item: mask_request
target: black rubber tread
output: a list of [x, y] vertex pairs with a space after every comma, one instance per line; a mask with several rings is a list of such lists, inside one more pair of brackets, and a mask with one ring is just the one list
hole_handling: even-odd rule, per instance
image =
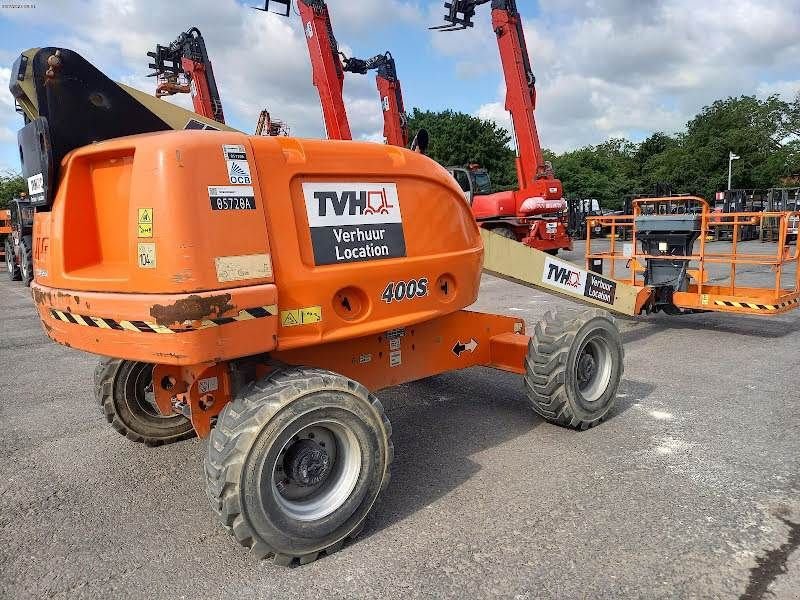
[[616, 378], [609, 386], [614, 388], [612, 397], [603, 410], [589, 418], [582, 417], [569, 396], [567, 386], [567, 370], [568, 360], [573, 343], [581, 330], [589, 321], [599, 318], [608, 320], [616, 329], [616, 321], [607, 311], [600, 309], [588, 309], [578, 316], [570, 315], [560, 315], [553, 311], [547, 312], [542, 320], [537, 323], [530, 341], [526, 361], [526, 373], [524, 379], [529, 401], [533, 410], [547, 421], [558, 425], [583, 431], [597, 425], [606, 419], [613, 407], [620, 378], [624, 369], [624, 348], [619, 340], [620, 357], [619, 372]]
[[244, 517], [240, 502], [240, 476], [250, 448], [261, 430], [279, 411], [296, 399], [318, 390], [340, 389], [361, 398], [375, 410], [383, 425], [385, 441], [387, 448], [386, 462], [380, 492], [384, 492], [390, 481], [390, 468], [393, 458], [392, 428], [380, 401], [359, 383], [337, 374], [316, 368], [290, 367], [273, 373], [264, 380], [252, 384], [224, 408], [208, 442], [208, 453], [205, 460], [206, 490], [212, 509], [225, 529], [258, 560], [270, 558], [279, 566], [305, 565], [325, 555], [330, 555], [340, 550], [347, 540], [356, 538], [363, 530], [365, 519], [341, 539], [318, 551], [307, 554], [289, 554], [276, 552], [261, 539]]
[[175, 443], [195, 437], [196, 433], [188, 419], [181, 423], [180, 427], [165, 436], [154, 435], [152, 431], [137, 431], [134, 424], [126, 421], [119, 412], [115, 403], [114, 395], [115, 381], [120, 369], [126, 361], [118, 359], [107, 358], [102, 360], [95, 368], [94, 375], [95, 396], [99, 403], [107, 420], [115, 430], [132, 442], [143, 444], [148, 447], [155, 447]]
[[20, 245], [20, 278], [26, 286], [30, 286], [33, 281], [34, 277], [32, 255], [32, 239], [28, 237], [25, 237]]
[[[5, 247], [6, 271], [11, 281], [20, 281], [22, 277], [19, 266], [16, 265], [16, 260], [15, 258], [13, 244], [11, 236], [7, 236], [5, 244], [4, 242]], [[11, 271], [7, 270], [9, 265], [11, 266]]]

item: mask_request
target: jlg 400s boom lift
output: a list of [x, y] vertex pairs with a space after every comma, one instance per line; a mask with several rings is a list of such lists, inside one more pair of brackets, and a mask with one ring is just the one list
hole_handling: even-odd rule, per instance
[[[579, 429], [591, 427], [610, 415], [623, 368], [620, 335], [606, 309], [633, 315], [639, 291], [479, 229], [461, 191], [447, 171], [421, 154], [390, 145], [243, 135], [234, 131], [176, 131], [198, 116], [111, 81], [74, 52], [56, 47], [27, 50], [13, 66], [11, 88], [28, 122], [19, 134], [25, 177], [41, 173], [43, 194], [35, 217], [33, 294], [46, 332], [54, 341], [106, 357], [95, 373], [95, 392], [109, 422], [129, 439], [154, 446], [196, 435], [210, 438], [204, 472], [211, 505], [223, 526], [256, 557], [272, 556], [278, 564], [306, 563], [337, 550], [361, 529], [380, 492], [387, 486], [394, 451], [391, 425], [375, 392], [386, 387], [480, 364], [523, 375], [531, 408], [551, 422]], [[464, 311], [477, 297], [482, 269], [587, 303], [593, 310], [572, 319], [549, 314], [528, 337], [522, 319]]]
[[[340, 51], [334, 33], [327, 3], [323, 0], [296, 0], [308, 46], [312, 69], [313, 82], [319, 93], [328, 139], [335, 140], [351, 140], [352, 136], [343, 96], [344, 72], [364, 74], [371, 70], [377, 70], [376, 80], [384, 117], [384, 137], [387, 144], [403, 147], [408, 146], [409, 138], [401, 87], [394, 58], [389, 52], [366, 60], [345, 57]], [[277, 6], [276, 14], [287, 17], [291, 14], [292, 0], [265, 0], [263, 11], [269, 12], [272, 6]]]
[[[518, 152], [517, 165], [519, 190], [489, 194], [481, 183], [481, 177], [489, 182], [485, 169], [451, 169], [467, 195], [475, 217], [482, 226], [504, 236], [516, 239], [531, 247], [553, 253], [561, 249], [572, 250], [572, 241], [567, 232], [565, 211], [567, 207], [561, 182], [555, 178], [552, 168], [544, 159], [535, 122], [536, 96], [535, 78], [526, 45], [521, 16], [514, 0], [492, 0], [492, 23], [497, 38], [507, 91], [506, 108], [511, 114]], [[458, 31], [473, 27], [477, 6], [487, 4], [490, 0], [453, 0], [446, 3], [445, 25], [433, 29], [443, 31]]]

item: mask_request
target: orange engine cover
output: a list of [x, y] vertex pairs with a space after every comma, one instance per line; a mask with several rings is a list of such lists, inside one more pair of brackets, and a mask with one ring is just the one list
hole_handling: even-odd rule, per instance
[[65, 158], [52, 212], [36, 214], [33, 290], [46, 331], [55, 341], [102, 355], [165, 364], [185, 365], [216, 361], [379, 333], [432, 319], [471, 305], [477, 296], [483, 252], [479, 231], [461, 190], [446, 170], [423, 156], [396, 147], [354, 142], [304, 141], [288, 138], [252, 137], [230, 132], [193, 131], [156, 133], [107, 141], [74, 151]]

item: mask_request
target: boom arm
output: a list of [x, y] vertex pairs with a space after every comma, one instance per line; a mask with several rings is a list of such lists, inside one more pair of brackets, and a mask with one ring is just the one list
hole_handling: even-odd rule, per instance
[[[146, 54], [155, 61], [148, 66], [155, 71], [149, 75], [157, 77], [158, 83], [156, 94], [157, 97], [182, 93], [191, 93], [195, 112], [220, 123], [225, 123], [222, 105], [213, 70], [201, 32], [196, 28], [192, 28], [182, 33], [168, 46], [157, 45], [156, 51]], [[181, 76], [186, 82], [180, 81]]]
[[376, 80], [382, 106], [384, 118], [384, 138], [388, 144], [407, 148], [409, 141], [409, 134], [400, 81], [397, 75], [396, 63], [390, 51], [367, 60], [355, 58], [345, 58], [344, 63], [344, 71], [360, 74], [365, 74], [371, 70], [377, 70]]
[[[450, 11], [445, 16], [446, 25], [432, 28], [443, 31], [459, 31], [475, 25], [473, 21], [477, 7], [491, 1], [493, 27], [496, 34], [507, 88], [506, 109], [511, 113], [518, 149], [517, 167], [520, 190], [531, 188], [540, 179], [552, 180], [554, 184], [547, 188], [547, 198], [553, 195], [561, 196], [561, 185], [554, 178], [549, 165], [545, 162], [540, 143], [535, 119], [536, 97], [535, 79], [526, 44], [521, 17], [516, 5], [516, 0], [453, 0], [444, 5]], [[555, 188], [558, 192], [549, 192]]]
[[[319, 92], [328, 139], [337, 140], [351, 140], [352, 136], [343, 98], [344, 73], [335, 36], [333, 31], [329, 12], [325, 0], [296, 0], [303, 25], [312, 66], [313, 83]], [[276, 14], [289, 17], [292, 0], [265, 0], [263, 11], [270, 12], [270, 5], [278, 5], [281, 11]]]

